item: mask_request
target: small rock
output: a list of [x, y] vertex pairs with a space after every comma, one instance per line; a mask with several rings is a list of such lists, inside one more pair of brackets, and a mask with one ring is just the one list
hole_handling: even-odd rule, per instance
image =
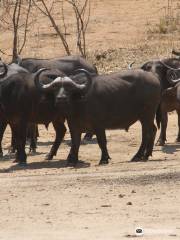
[[175, 234], [169, 234], [169, 236], [174, 237], [178, 236]]
[[126, 194], [119, 194], [119, 198], [123, 198], [125, 195]]
[[132, 202], [127, 202], [127, 205], [132, 205]]
[[45, 203], [41, 205], [45, 206], [49, 206], [51, 204], [47, 203]]
[[101, 205], [101, 207], [113, 207], [111, 205], [105, 204], [106, 205]]

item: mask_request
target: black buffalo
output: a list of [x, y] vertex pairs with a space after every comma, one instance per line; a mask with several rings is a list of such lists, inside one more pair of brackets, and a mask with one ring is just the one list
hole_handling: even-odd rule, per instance
[[39, 82], [37, 77], [34, 82], [39, 90], [43, 91], [56, 92], [56, 105], [59, 110], [65, 114], [70, 130], [72, 141], [71, 149], [67, 159], [69, 164], [75, 165], [78, 160], [78, 154], [81, 136], [81, 133], [88, 131], [92, 131], [96, 134], [98, 143], [102, 153], [101, 157], [100, 164], [107, 164], [109, 157], [106, 140], [105, 129], [127, 129], [134, 123], [139, 120], [142, 126], [142, 141], [139, 149], [131, 161], [141, 161], [148, 160], [148, 158], [152, 153], [154, 141], [156, 133], [156, 127], [154, 124], [154, 118], [160, 99], [160, 85], [159, 81], [152, 73], [148, 73], [142, 70], [133, 70], [122, 72], [114, 73], [106, 75], [93, 76], [84, 70], [80, 70], [85, 73], [86, 77], [79, 74], [73, 77], [60, 77], [56, 79], [51, 83], [46, 85]]
[[[27, 73], [28, 71], [20, 66], [14, 63], [7, 65], [5, 65], [2, 61], [2, 65], [0, 67], [2, 69], [4, 69], [4, 74], [1, 74], [0, 79], [1, 83], [7, 79], [8, 77], [14, 74], [21, 73]], [[0, 114], [0, 154], [1, 158], [3, 156], [2, 145], [2, 141], [3, 135], [8, 123], [6, 118], [1, 109]], [[15, 146], [15, 139], [12, 133], [11, 146], [10, 151], [14, 152]], [[32, 147], [33, 142], [31, 138], [31, 144], [30, 144]]]
[[[177, 58], [168, 58], [166, 59], [150, 61], [146, 62], [141, 68], [146, 71], [151, 72], [158, 76], [158, 77], [160, 81], [163, 95], [160, 106], [160, 118], [159, 116], [161, 126], [161, 130], [159, 138], [156, 144], [161, 146], [165, 144], [166, 138], [166, 132], [168, 117], [168, 112], [172, 110], [171, 109], [175, 110], [176, 109], [178, 116], [178, 134], [176, 140], [176, 141], [180, 142], [180, 109], [175, 107], [174, 101], [178, 101], [173, 98], [169, 96], [169, 91], [167, 91], [163, 92], [165, 90], [169, 88], [174, 86], [174, 81], [173, 83], [172, 79], [177, 79], [180, 73], [180, 60]], [[164, 103], [162, 102], [165, 101]]]
[[[18, 64], [29, 71], [29, 72], [34, 73], [38, 70], [42, 68], [57, 69], [61, 71], [67, 75], [69, 75], [73, 74], [76, 69], [85, 69], [89, 72], [93, 74], [98, 74], [98, 72], [96, 66], [91, 64], [85, 59], [82, 57], [78, 55], [73, 55], [75, 56], [66, 56], [58, 58], [48, 59], [27, 58], [20, 59], [22, 58], [18, 57], [17, 62]], [[93, 135], [92, 133], [91, 133], [87, 133], [84, 138], [84, 139], [90, 141]]]
[[[66, 129], [64, 125], [65, 120], [61, 114], [55, 110], [55, 99], [54, 94], [44, 93], [39, 93], [36, 88], [34, 84], [34, 79], [38, 73], [33, 74], [26, 71], [25, 72], [17, 73], [11, 75], [6, 78], [6, 80], [1, 81], [0, 86], [0, 115], [5, 118], [10, 125], [15, 139], [15, 143], [17, 151], [16, 156], [16, 162], [19, 162], [21, 164], [26, 164], [26, 155], [25, 148], [27, 129], [28, 123], [38, 123], [47, 125], [52, 122], [56, 132], [56, 137], [52, 147], [48, 155], [47, 154], [47, 159], [51, 159], [55, 155], [60, 143], [65, 135]], [[58, 70], [49, 70], [42, 76], [42, 80], [46, 82], [46, 83], [60, 75], [66, 76]], [[7, 69], [7, 66], [4, 68]]]
[[[23, 96], [28, 99], [33, 98], [34, 91], [33, 87], [33, 82], [34, 76], [29, 71], [33, 72], [41, 66], [45, 65], [46, 67], [54, 69], [48, 76], [48, 79], [55, 77], [53, 74], [54, 71], [59, 74], [63, 74], [59, 69], [61, 68], [68, 74], [72, 74], [77, 68], [82, 67], [86, 69], [94, 74], [97, 74], [97, 69], [93, 65], [89, 64], [86, 60], [81, 57], [75, 56], [64, 57], [61, 61], [59, 60], [48, 60], [28, 59], [22, 59], [20, 65], [15, 64], [13, 63], [8, 65], [4, 72], [1, 75], [1, 79], [7, 74], [6, 78], [2, 80], [8, 79], [7, 84], [3, 83], [0, 87], [4, 91], [1, 91], [1, 96], [4, 92], [9, 90], [10, 86], [14, 85], [14, 93], [19, 91], [19, 93], [16, 93], [15, 97], [13, 101], [12, 108], [16, 105], [17, 97], [22, 100], [22, 104], [18, 102], [19, 108], [17, 115], [20, 115], [19, 111], [22, 111], [25, 116], [29, 110], [31, 116], [32, 109], [29, 102], [25, 101], [24, 100], [24, 104], [27, 104], [25, 113], [23, 108], [21, 110], [23, 102], [22, 97]], [[37, 118], [32, 119], [29, 116], [25, 117], [25, 121], [30, 121], [31, 144], [30, 148], [35, 150], [36, 146], [35, 135], [36, 131], [36, 127], [35, 123], [43, 123], [47, 126], [49, 122], [53, 121], [56, 133], [56, 138], [54, 143], [48, 155], [47, 153], [46, 159], [52, 159], [56, 152], [60, 142], [59, 136], [64, 136], [65, 132], [64, 119], [61, 121], [63, 122], [61, 126], [56, 126], [59, 124], [53, 119], [57, 117], [54, 116], [54, 98], [52, 95], [46, 94], [46, 96], [41, 96], [41, 99], [34, 98], [33, 104], [38, 106], [40, 105], [39, 113], [36, 111]], [[3, 124], [0, 124], [0, 141], [2, 141], [3, 134], [6, 126], [7, 125], [7, 121], [3, 121]], [[4, 116], [9, 113], [11, 106], [6, 107], [6, 106], [2, 104], [4, 109], [6, 109], [7, 110], [3, 112]], [[9, 116], [10, 126], [13, 125], [14, 116]], [[13, 99], [12, 92], [6, 96], [3, 94], [3, 100], [9, 96]], [[23, 162], [23, 157], [17, 155], [17, 161]], [[43, 105], [44, 112], [46, 111], [47, 113], [41, 113], [41, 105]], [[39, 120], [39, 116], [42, 114], [42, 120]], [[62, 129], [62, 133], [56, 132]], [[12, 141], [15, 142], [15, 136]], [[34, 64], [32, 69], [32, 61]], [[28, 67], [29, 62], [31, 67]], [[5, 91], [4, 86], [7, 86]], [[48, 115], [47, 117], [43, 114]], [[27, 74], [22, 74], [25, 72]], [[48, 108], [45, 110], [46, 106]], [[43, 120], [43, 115], [45, 118]], [[56, 66], [58, 69], [55, 69]], [[21, 79], [24, 77], [24, 80]], [[17, 80], [17, 83], [14, 82]], [[2, 147], [0, 150], [2, 151]], [[24, 159], [26, 159], [25, 155]]]

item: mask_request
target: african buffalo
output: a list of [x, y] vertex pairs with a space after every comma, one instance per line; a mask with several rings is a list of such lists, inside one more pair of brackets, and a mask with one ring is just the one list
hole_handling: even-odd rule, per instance
[[[67, 75], [72, 75], [75, 70], [80, 68], [85, 69], [90, 72], [94, 74], [98, 74], [98, 72], [96, 66], [93, 65], [88, 62], [87, 61], [87, 60], [80, 56], [76, 55], [72, 56], [66, 56], [58, 58], [48, 59], [27, 58], [20, 59], [22, 58], [18, 57], [17, 59], [17, 63], [21, 66], [26, 69], [30, 72], [33, 73], [42, 68], [57, 69], [58, 69], [63, 72]], [[91, 133], [87, 133], [84, 138], [84, 139], [90, 141], [93, 135], [92, 133]]]
[[[146, 62], [141, 68], [146, 71], [154, 73], [159, 79], [161, 84], [162, 94], [165, 89], [172, 87], [174, 84], [171, 79], [177, 79], [179, 75], [180, 71], [180, 60], [177, 58], [166, 58], [168, 59], [150, 61]], [[171, 99], [173, 98], [167, 96], [167, 92], [166, 95], [164, 91], [163, 97], [161, 101], [160, 108], [160, 114], [161, 114], [160, 118], [161, 130], [159, 138], [156, 144], [161, 146], [165, 144], [166, 138], [166, 131], [168, 118], [168, 114], [167, 114], [169, 110], [170, 109], [176, 109], [176, 106], [172, 104], [174, 104], [174, 99]], [[178, 133], [176, 141], [180, 142], [180, 112], [177, 108], [178, 120], [178, 124], [179, 128], [178, 129]], [[168, 105], [167, 105], [167, 100], [169, 101]], [[167, 106], [172, 106], [171, 108]], [[163, 101], [165, 101], [164, 105]]]
[[107, 164], [110, 158], [108, 153], [106, 140], [105, 129], [127, 129], [134, 123], [139, 120], [142, 126], [142, 141], [139, 149], [131, 161], [146, 161], [150, 155], [152, 155], [153, 146], [156, 133], [156, 127], [154, 124], [154, 118], [160, 99], [160, 85], [159, 81], [154, 74], [146, 72], [142, 70], [136, 70], [124, 71], [105, 75], [93, 76], [88, 72], [84, 70], [79, 71], [84, 73], [69, 77], [59, 77], [49, 84], [42, 84], [37, 77], [35, 80], [35, 84], [40, 91], [56, 92], [56, 105], [59, 111], [64, 111], [70, 131], [72, 140], [72, 144], [70, 152], [67, 159], [69, 165], [75, 165], [78, 160], [78, 154], [81, 136], [81, 132], [90, 131], [95, 132], [102, 154], [99, 164]]
[[[57, 112], [55, 108], [55, 99], [54, 94], [50, 93], [39, 93], [36, 88], [33, 80], [39, 72], [34, 74], [24, 71], [26, 72], [16, 73], [11, 75], [7, 77], [5, 81], [1, 81], [0, 86], [0, 114], [5, 117], [6, 121], [10, 124], [15, 140], [17, 152], [16, 155], [16, 161], [23, 165], [26, 163], [25, 142], [26, 144], [26, 132], [28, 123], [38, 123], [47, 125], [52, 122], [56, 132], [56, 137], [52, 147], [48, 155], [47, 154], [47, 159], [51, 159], [55, 155], [60, 144], [65, 134], [66, 130], [64, 123], [65, 120], [61, 113]], [[50, 70], [43, 74], [42, 78], [46, 83], [60, 75], [66, 76], [58, 70]], [[9, 68], [5, 64], [5, 69]]]
[[[60, 69], [61, 69], [67, 74], [73, 74], [73, 73], [77, 68], [82, 67], [95, 74], [97, 74], [97, 69], [93, 65], [89, 64], [86, 60], [81, 57], [77, 56], [68, 56], [60, 59], [53, 59], [47, 60], [33, 59], [31, 58], [19, 60], [19, 65], [18, 65], [14, 63], [7, 65], [7, 78], [11, 75], [12, 75], [19, 72], [33, 72], [43, 66], [54, 69], [57, 67], [61, 73]], [[30, 133], [31, 140], [30, 149], [30, 150], [35, 151], [36, 147], [36, 136], [37, 130], [36, 125], [34, 122], [30, 124], [28, 124], [28, 133]], [[0, 124], [0, 143], [1, 143], [4, 131], [8, 123], [4, 121], [3, 124]], [[52, 147], [52, 151], [50, 151], [49, 155], [48, 153], [46, 158], [48, 159], [52, 159], [55, 154], [56, 150], [55, 151], [56, 147]], [[12, 139], [14, 144], [12, 145], [15, 145], [15, 138], [13, 137]], [[61, 134], [56, 133], [57, 137]], [[5, 71], [2, 76], [6, 75]], [[56, 141], [60, 142], [56, 138], [55, 143]], [[28, 81], [30, 81], [29, 77], [28, 76]], [[18, 78], [16, 74], [15, 78]], [[30, 79], [33, 81], [33, 78]], [[1, 147], [1, 152], [2, 152], [2, 148]], [[58, 144], [54, 144], [55, 146]], [[48, 102], [47, 98], [46, 101]], [[28, 109], [28, 104], [27, 107]], [[0, 154], [3, 155], [2, 153]]]
[[[18, 65], [14, 63], [7, 65], [5, 65], [2, 61], [2, 66], [1, 64], [0, 68], [5, 70], [3, 75], [0, 76], [1, 82], [4, 81], [10, 76], [14, 74], [28, 72], [27, 70]], [[1, 110], [0, 123], [0, 154], [1, 158], [3, 156], [2, 145], [2, 141], [3, 135], [8, 123], [6, 118], [2, 112]], [[15, 140], [13, 135], [12, 133], [11, 146], [10, 151], [14, 152], [15, 148]], [[30, 145], [32, 145], [32, 138], [31, 141]]]

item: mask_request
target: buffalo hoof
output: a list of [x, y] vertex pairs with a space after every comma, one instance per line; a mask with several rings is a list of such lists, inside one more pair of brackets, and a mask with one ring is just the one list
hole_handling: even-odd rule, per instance
[[156, 144], [154, 145], [159, 146], [164, 146], [165, 144], [165, 142], [161, 140], [158, 140]]
[[27, 167], [27, 163], [25, 162], [20, 162], [19, 161], [18, 166], [23, 167]]
[[106, 165], [110, 162], [107, 160], [101, 160], [99, 163], [99, 165]]
[[45, 157], [45, 160], [52, 160], [53, 158], [53, 156], [49, 154], [48, 153]]
[[77, 163], [78, 162], [67, 161], [66, 167], [76, 167]]
[[78, 161], [79, 160], [70, 154], [69, 155], [67, 158], [67, 162], [66, 166], [76, 167], [75, 166], [77, 165]]
[[134, 156], [131, 160], [131, 162], [144, 162], [148, 160], [147, 158], [143, 157]]
[[109, 159], [111, 159], [109, 155], [104, 155], [106, 156], [101, 157], [101, 159], [99, 163], [99, 165], [107, 165], [109, 163]]

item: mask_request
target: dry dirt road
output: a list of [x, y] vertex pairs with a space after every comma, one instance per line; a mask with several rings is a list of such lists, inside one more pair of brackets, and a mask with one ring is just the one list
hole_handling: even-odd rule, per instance
[[[135, 238], [135, 230], [138, 226], [144, 229], [144, 236], [139, 239], [155, 239], [159, 240], [166, 239], [180, 239], [180, 171], [179, 156], [180, 144], [174, 143], [177, 129], [177, 119], [176, 114], [171, 114], [170, 117], [168, 131], [168, 144], [164, 147], [155, 147], [153, 156], [149, 162], [137, 163], [128, 162], [138, 147], [140, 140], [140, 127], [138, 123], [131, 127], [128, 133], [121, 131], [107, 131], [109, 151], [112, 159], [108, 166], [97, 166], [100, 155], [99, 147], [95, 144], [83, 145], [80, 150], [80, 159], [82, 160], [76, 168], [65, 168], [65, 161], [69, 148], [69, 134], [67, 134], [64, 142], [54, 160], [48, 162], [43, 160], [45, 154], [49, 150], [54, 134], [53, 130], [50, 126], [48, 133], [42, 125], [40, 132], [40, 136], [38, 150], [38, 154], [33, 156], [28, 156], [28, 167], [24, 169], [19, 167], [12, 163], [12, 159], [0, 160], [0, 239], [3, 240], [54, 240], [58, 239], [67, 240], [86, 240], [95, 239], [100, 240], [131, 239]], [[8, 129], [4, 141], [5, 148], [9, 145], [10, 135]]]
[[[168, 131], [168, 144], [164, 147], [155, 147], [152, 159], [145, 163], [133, 163], [129, 161], [139, 146], [140, 138], [139, 123], [132, 126], [128, 133], [121, 131], [107, 131], [109, 151], [112, 159], [108, 166], [97, 166], [100, 156], [100, 151], [96, 144], [82, 145], [80, 151], [80, 159], [82, 160], [76, 168], [66, 168], [65, 160], [68, 154], [70, 138], [68, 134], [57, 155], [52, 162], [43, 161], [45, 155], [49, 150], [55, 134], [51, 127], [48, 132], [41, 126], [38, 150], [38, 155], [28, 156], [28, 165], [26, 169], [17, 167], [10, 159], [0, 160], [0, 240], [108, 240], [135, 239], [135, 229], [141, 226], [144, 230], [144, 236], [139, 239], [159, 240], [180, 239], [180, 144], [175, 143], [177, 128], [176, 114], [171, 114]], [[148, 30], [153, 29], [164, 14], [167, 6], [167, 1], [161, 0], [156, 1], [152, 0], [112, 0], [92, 0], [92, 11], [87, 36], [87, 50], [94, 52], [118, 49], [130, 49], [134, 48], [134, 52], [126, 52], [127, 57], [120, 52], [116, 60], [104, 60], [109, 69], [113, 70], [111, 65], [120, 70], [122, 66], [141, 57], [148, 59], [169, 56], [172, 47], [179, 49], [179, 35], [175, 32], [165, 35], [147, 34]], [[29, 34], [27, 45], [21, 56], [50, 57], [65, 55], [58, 38], [54, 37], [53, 31], [48, 20], [44, 17], [40, 18], [38, 14], [39, 25], [35, 22]], [[10, 54], [12, 45], [10, 34], [1, 30], [0, 48]], [[10, 141], [10, 134], [7, 130], [3, 145], [7, 151]], [[173, 8], [177, 6], [178, 0], [173, 0], [173, 4]], [[70, 40], [74, 38], [69, 35]], [[138, 62], [143, 62], [141, 58]]]

